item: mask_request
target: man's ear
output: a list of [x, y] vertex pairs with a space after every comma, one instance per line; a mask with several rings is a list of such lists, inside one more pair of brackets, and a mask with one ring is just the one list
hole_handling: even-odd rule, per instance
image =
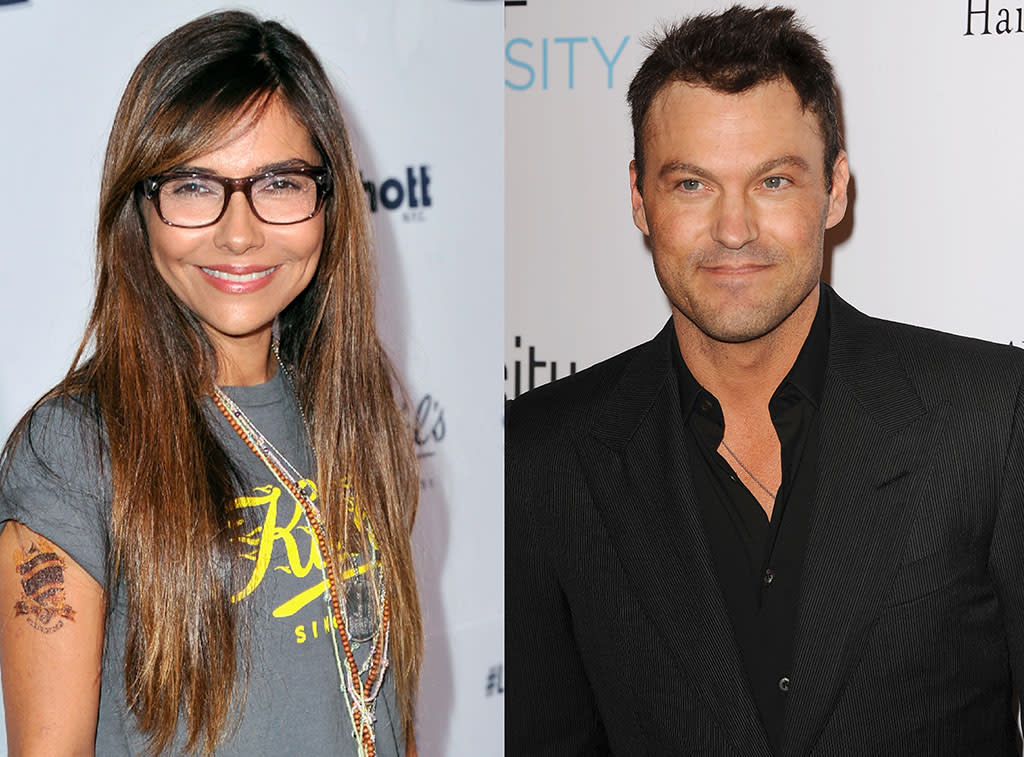
[[630, 187], [633, 220], [638, 229], [648, 236], [650, 234], [642, 195], [638, 186], [638, 176], [636, 168], [636, 161], [632, 160], [629, 165]]
[[828, 209], [826, 220], [826, 228], [831, 228], [837, 225], [843, 218], [847, 209], [848, 199], [847, 191], [850, 175], [846, 151], [840, 151], [833, 165], [832, 186], [829, 192]]

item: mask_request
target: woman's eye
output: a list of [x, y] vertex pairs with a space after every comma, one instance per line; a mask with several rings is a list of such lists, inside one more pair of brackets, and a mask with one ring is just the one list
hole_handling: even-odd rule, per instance
[[276, 176], [257, 187], [257, 191], [262, 193], [281, 194], [301, 191], [302, 187], [291, 177], [287, 176]]
[[165, 191], [175, 196], [199, 196], [207, 194], [212, 191], [208, 183], [192, 179], [180, 180], [171, 182], [165, 187]]

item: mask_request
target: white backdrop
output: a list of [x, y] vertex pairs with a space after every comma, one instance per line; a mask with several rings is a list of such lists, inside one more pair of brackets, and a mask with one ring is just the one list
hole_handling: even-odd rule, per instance
[[[495, 373], [501, 335], [502, 171], [501, 5], [495, 0], [249, 0], [245, 8], [282, 21], [302, 35], [320, 56], [339, 91], [365, 176], [388, 201], [374, 213], [380, 260], [380, 328], [418, 409], [423, 494], [415, 537], [427, 642], [417, 730], [421, 755], [498, 755], [502, 747], [502, 568], [501, 409]], [[30, 403], [64, 374], [84, 325], [91, 298], [95, 220], [102, 154], [117, 102], [135, 64], [160, 37], [191, 18], [221, 6], [208, 0], [148, 3], [0, 0], [0, 143], [5, 146], [0, 191], [3, 267], [0, 279], [0, 317], [5, 325], [0, 366], [0, 434], [5, 435]], [[418, 185], [410, 194], [409, 171]]]
[[[1020, 294], [1024, 262], [1017, 224], [1024, 203], [1024, 152], [1019, 144], [1024, 105], [1016, 83], [1024, 66], [1024, 28], [1018, 29], [1016, 5], [984, 0], [795, 0], [790, 3], [828, 47], [839, 78], [853, 183], [851, 207], [843, 224], [829, 234], [826, 277], [846, 300], [871, 314], [1005, 343], [1024, 343], [1024, 320]], [[732, 5], [726, 0], [580, 0], [553, 3], [531, 0], [524, 6], [506, 8], [505, 92], [506, 104], [506, 265], [505, 394], [510, 397], [540, 383], [568, 373], [573, 362], [577, 370], [653, 336], [668, 316], [668, 307], [654, 276], [650, 256], [630, 216], [627, 166], [633, 150], [625, 91], [646, 51], [639, 39], [662, 21]]]

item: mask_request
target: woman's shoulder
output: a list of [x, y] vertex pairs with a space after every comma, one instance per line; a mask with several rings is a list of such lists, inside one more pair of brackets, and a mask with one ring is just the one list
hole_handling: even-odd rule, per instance
[[51, 470], [55, 474], [73, 468], [86, 467], [90, 465], [102, 467], [105, 456], [105, 436], [102, 431], [102, 423], [91, 395], [82, 394], [52, 393], [37, 402], [19, 422], [4, 447], [0, 472], [5, 480], [11, 469], [41, 467]]
[[19, 423], [4, 449], [0, 464], [0, 522], [15, 520], [61, 547], [97, 580], [102, 579], [109, 536], [109, 519], [111, 495], [110, 476], [102, 425], [89, 396], [61, 394], [46, 397], [35, 405]]
[[68, 392], [55, 390], [48, 393], [38, 400], [28, 412], [23, 420], [36, 425], [43, 422], [65, 432], [84, 427], [95, 428], [98, 418], [96, 402], [92, 394], [84, 392]]

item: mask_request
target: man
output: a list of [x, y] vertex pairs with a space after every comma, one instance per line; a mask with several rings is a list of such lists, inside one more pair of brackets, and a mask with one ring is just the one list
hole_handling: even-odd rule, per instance
[[1024, 673], [1024, 360], [1020, 351], [868, 318], [820, 283], [824, 233], [845, 215], [849, 169], [841, 144], [833, 72], [820, 46], [788, 9], [734, 9], [689, 19], [659, 39], [630, 86], [636, 157], [630, 167], [633, 219], [650, 240], [657, 277], [672, 307], [671, 321], [652, 341], [513, 402], [507, 416], [507, 755], [796, 755], [1018, 754], [1014, 686]]

